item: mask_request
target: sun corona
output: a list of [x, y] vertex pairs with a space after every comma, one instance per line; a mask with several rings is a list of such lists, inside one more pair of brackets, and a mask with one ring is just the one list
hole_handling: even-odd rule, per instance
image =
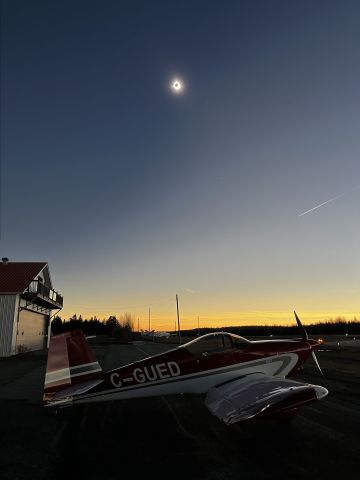
[[181, 79], [177, 78], [175, 78], [171, 80], [170, 84], [170, 88], [174, 94], [179, 94], [183, 93], [184, 89], [184, 83]]

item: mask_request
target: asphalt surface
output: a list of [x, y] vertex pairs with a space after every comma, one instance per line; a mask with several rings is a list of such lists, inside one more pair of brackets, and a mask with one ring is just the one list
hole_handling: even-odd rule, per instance
[[[211, 415], [204, 405], [202, 396], [187, 395], [116, 401], [66, 408], [57, 414], [41, 405], [42, 387], [45, 372], [46, 352], [33, 353], [0, 360], [0, 479], [52, 479], [75, 478], [105, 480], [124, 478], [189, 479], [209, 480], [216, 479], [301, 479], [311, 477], [318, 479], [340, 478], [359, 479], [360, 457], [360, 341], [337, 347], [336, 340], [317, 355], [325, 376], [321, 377], [311, 359], [307, 361], [303, 374], [297, 379], [325, 386], [331, 392], [325, 399], [305, 407], [291, 422], [280, 422], [273, 420], [254, 420], [227, 426]], [[141, 345], [92, 345], [103, 368], [108, 369], [166, 350], [170, 346], [151, 342]]]

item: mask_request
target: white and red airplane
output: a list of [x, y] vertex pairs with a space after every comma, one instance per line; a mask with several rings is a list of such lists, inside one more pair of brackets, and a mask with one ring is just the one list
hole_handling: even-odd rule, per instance
[[298, 382], [287, 378], [301, 371], [307, 358], [312, 355], [321, 373], [314, 351], [322, 342], [309, 338], [295, 311], [294, 314], [302, 335], [300, 339], [251, 341], [233, 334], [221, 332], [207, 334], [169, 351], [105, 372], [101, 368], [83, 334], [79, 331], [72, 331], [51, 337], [45, 381], [44, 401], [46, 406], [64, 407], [84, 403], [182, 393], [206, 394], [205, 404], [210, 412], [228, 424], [256, 417], [270, 416], [277, 417], [290, 417], [297, 413], [299, 407], [324, 397], [328, 394], [327, 389], [321, 386]]

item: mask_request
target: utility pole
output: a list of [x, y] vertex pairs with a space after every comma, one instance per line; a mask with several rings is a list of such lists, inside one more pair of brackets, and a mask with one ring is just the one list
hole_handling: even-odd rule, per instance
[[148, 313], [149, 317], [148, 324], [149, 322], [148, 330], [150, 334], [151, 329], [150, 331], [151, 324], [150, 319], [150, 305], [149, 308], [149, 315]]
[[139, 323], [139, 317], [138, 320], [138, 332], [140, 332]]
[[200, 332], [199, 323], [199, 316], [197, 317], [198, 321], [198, 336], [200, 336]]
[[178, 298], [178, 294], [176, 294], [177, 313], [178, 328], [179, 342], [181, 345], [181, 333], [180, 326], [179, 309]]

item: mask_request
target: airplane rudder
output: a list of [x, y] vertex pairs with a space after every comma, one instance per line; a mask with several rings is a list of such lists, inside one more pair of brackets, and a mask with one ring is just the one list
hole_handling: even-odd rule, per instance
[[79, 330], [74, 330], [57, 335], [51, 336], [49, 347], [44, 388], [44, 400], [47, 401], [52, 398], [55, 393], [66, 388], [84, 381], [100, 377], [102, 373], [102, 369], [88, 343], [83, 333]]
[[58, 335], [51, 336], [49, 346], [46, 369], [46, 372], [44, 384], [44, 399], [49, 395], [51, 395], [58, 390], [71, 385], [71, 381], [67, 343], [67, 339], [71, 332], [66, 332]]
[[97, 360], [95, 355], [92, 350], [83, 333], [79, 330], [73, 330], [67, 338], [67, 345], [69, 368], [70, 370], [71, 384], [78, 383], [85, 380], [98, 377], [102, 371], [101, 367]]

